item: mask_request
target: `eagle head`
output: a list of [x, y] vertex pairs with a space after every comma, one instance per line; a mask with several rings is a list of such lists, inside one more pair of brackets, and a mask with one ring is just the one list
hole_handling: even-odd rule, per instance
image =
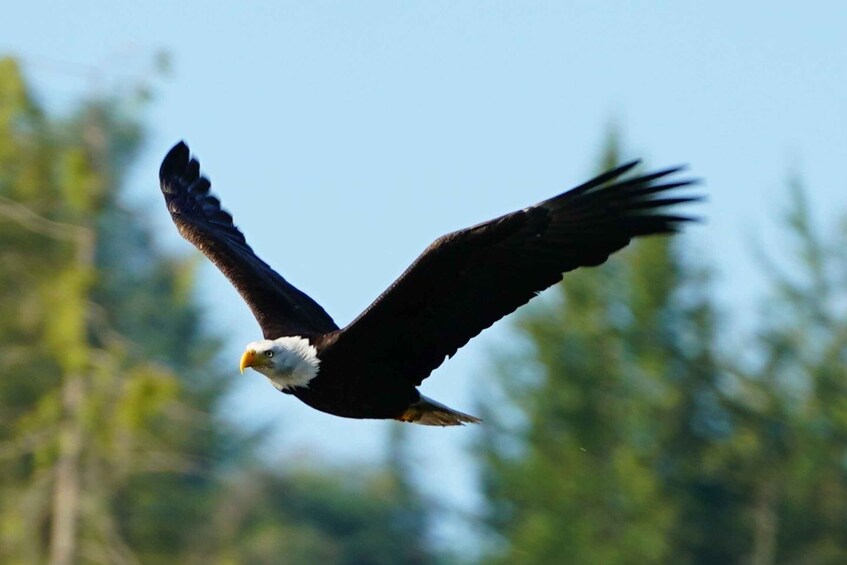
[[240, 372], [243, 373], [246, 368], [252, 368], [264, 374], [267, 371], [272, 371], [275, 367], [274, 357], [280, 353], [272, 340], [262, 340], [248, 344], [241, 358], [240, 365]]
[[300, 386], [305, 387], [317, 374], [320, 361], [317, 356], [316, 348], [309, 343], [308, 339], [295, 336], [287, 336], [272, 340], [260, 340], [248, 344], [241, 358], [240, 369], [243, 374], [245, 368], [252, 368], [267, 377], [276, 388], [281, 390]]

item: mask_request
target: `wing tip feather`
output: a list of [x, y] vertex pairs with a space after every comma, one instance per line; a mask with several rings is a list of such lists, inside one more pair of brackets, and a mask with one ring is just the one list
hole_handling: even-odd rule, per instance
[[182, 171], [190, 164], [190, 150], [187, 144], [181, 140], [168, 151], [163, 160], [159, 172], [159, 176], [163, 189], [171, 178]]

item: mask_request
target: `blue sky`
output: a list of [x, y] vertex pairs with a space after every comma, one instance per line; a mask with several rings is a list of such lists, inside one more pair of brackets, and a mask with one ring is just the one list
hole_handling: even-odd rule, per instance
[[[718, 268], [718, 292], [725, 306], [751, 321], [765, 284], [751, 253], [754, 241], [776, 253], [782, 246], [773, 225], [786, 199], [786, 175], [794, 171], [805, 180], [818, 221], [830, 229], [847, 208], [847, 187], [841, 170], [847, 155], [847, 6], [842, 2], [588, 2], [244, 2], [229, 10], [211, 2], [41, 2], [10, 3], [0, 23], [0, 51], [21, 56], [45, 104], [58, 109], [91, 90], [132, 83], [147, 72], [153, 52], [166, 49], [173, 58], [173, 73], [155, 84], [156, 97], [147, 112], [151, 135], [131, 181], [131, 198], [155, 224], [162, 244], [183, 254], [191, 251], [172, 227], [158, 195], [156, 173], [161, 156], [176, 140], [185, 139], [197, 154], [216, 191], [261, 256], [326, 307], [340, 325], [350, 321], [438, 235], [538, 201], [584, 180], [591, 174], [606, 131], [615, 122], [623, 134], [627, 157], [642, 157], [655, 167], [689, 162], [693, 174], [705, 180], [707, 223], [689, 230], [686, 242], [692, 254]], [[225, 410], [231, 418], [273, 423], [272, 456], [284, 462], [316, 457], [328, 461], [370, 460], [379, 454], [387, 423], [352, 422], [314, 413], [290, 398], [274, 394], [257, 375], [238, 376], [235, 369], [243, 344], [258, 337], [258, 328], [236, 293], [210, 265], [201, 270], [200, 296], [217, 331], [228, 336], [225, 357], [244, 386]], [[473, 503], [469, 469], [460, 456], [472, 431], [417, 429], [415, 456], [428, 485], [442, 485], [461, 506]], [[473, 342], [424, 384], [425, 393], [461, 410], [472, 411], [474, 392], [490, 352], [509, 338], [503, 324]]]

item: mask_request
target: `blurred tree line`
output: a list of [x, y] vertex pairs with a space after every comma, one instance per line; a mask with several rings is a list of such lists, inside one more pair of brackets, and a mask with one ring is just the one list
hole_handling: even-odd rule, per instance
[[[206, 330], [193, 295], [195, 263], [157, 250], [144, 217], [121, 198], [126, 174], [144, 140], [139, 99], [127, 95], [93, 96], [66, 116], [48, 116], [36, 102], [13, 59], [0, 61], [0, 563], [330, 563], [349, 564], [444, 563], [458, 560], [431, 547], [426, 528], [434, 516], [412, 481], [403, 426], [390, 424], [390, 453], [385, 465], [354, 469], [268, 469], [257, 456], [257, 441], [215, 415], [230, 383], [216, 354], [220, 340]], [[677, 251], [678, 237], [640, 241], [600, 268], [576, 272], [512, 319], [513, 346], [496, 354], [487, 380], [476, 456], [486, 503], [484, 563], [752, 563], [846, 563], [847, 547], [847, 237], [824, 240], [814, 228], [799, 182], [793, 181], [785, 224], [793, 253], [762, 264], [773, 285], [756, 332], [748, 341], [726, 340], [736, 321], [714, 303], [710, 271]], [[612, 139], [600, 165], [605, 169], [617, 163], [617, 144]]]
[[[498, 383], [483, 405], [487, 423], [480, 451], [488, 521], [492, 536], [488, 561], [497, 563], [698, 564], [847, 564], [847, 229], [829, 242], [816, 231], [800, 183], [792, 180], [784, 231], [790, 242], [780, 260], [760, 259], [772, 286], [754, 334], [748, 341], [723, 337], [737, 334], [737, 318], [715, 305], [709, 271], [675, 249], [681, 238], [654, 238], [638, 242], [600, 268], [570, 273], [555, 290], [514, 317], [515, 347], [501, 355], [492, 369]], [[601, 163], [603, 170], [617, 163], [617, 144], [613, 136]]]
[[0, 424], [0, 562], [5, 564], [134, 563], [309, 563], [365, 564], [422, 563], [434, 560], [425, 546], [424, 509], [404, 475], [402, 457], [375, 469], [269, 471], [257, 460], [256, 441], [217, 417], [215, 409], [229, 386], [216, 353], [220, 341], [205, 330], [193, 292], [195, 262], [170, 256], [155, 248], [145, 217], [123, 203], [124, 178], [144, 139], [139, 99], [132, 95], [94, 96], [63, 117], [46, 115], [29, 90], [14, 59], [0, 59]]

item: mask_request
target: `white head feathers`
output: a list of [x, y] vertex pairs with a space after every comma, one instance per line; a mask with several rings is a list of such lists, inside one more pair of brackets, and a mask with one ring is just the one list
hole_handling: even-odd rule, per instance
[[310, 344], [308, 340], [300, 337], [293, 336], [279, 338], [275, 340], [260, 340], [248, 344], [242, 362], [243, 367], [250, 367], [267, 377], [274, 387], [280, 390], [296, 387], [307, 387], [309, 382], [318, 374], [320, 360], [317, 357], [316, 348]]

